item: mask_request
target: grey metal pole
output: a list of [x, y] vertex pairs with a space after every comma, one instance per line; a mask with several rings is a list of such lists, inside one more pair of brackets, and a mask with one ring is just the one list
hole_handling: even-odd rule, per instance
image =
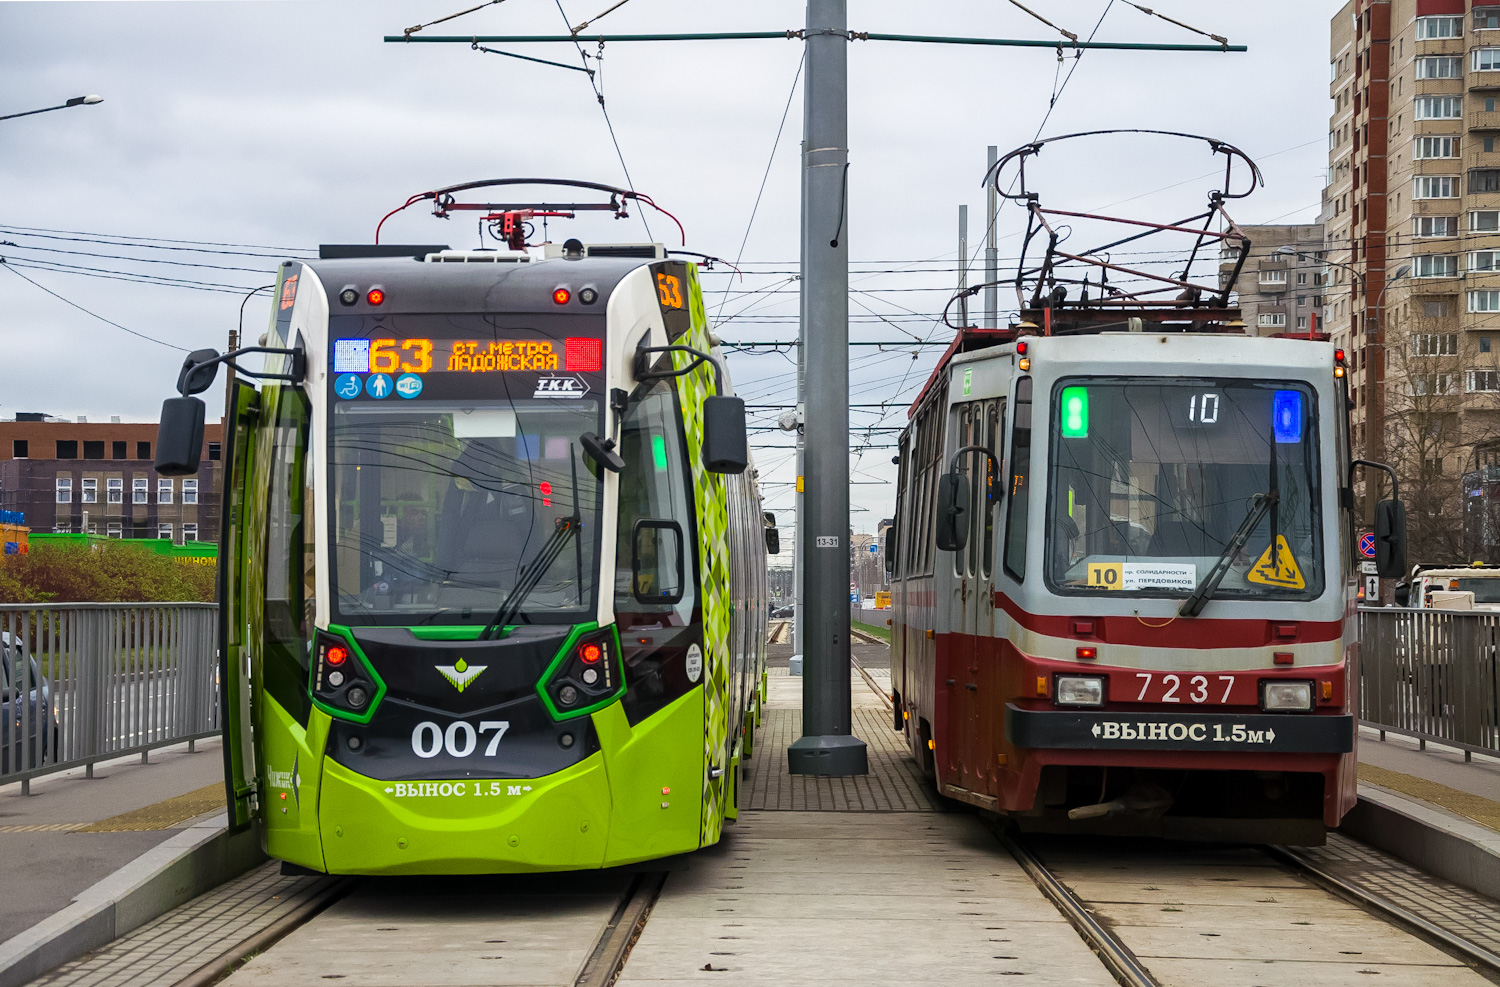
[[968, 212], [967, 205], [959, 205], [959, 246], [958, 253], [959, 261], [958, 280], [960, 325], [968, 326], [968, 297], [964, 293], [967, 286], [967, 265], [968, 255], [967, 242]]
[[803, 656], [803, 736], [788, 748], [788, 767], [792, 774], [845, 776], [868, 773], [867, 745], [852, 735], [849, 588], [849, 431], [848, 336], [847, 67], [846, 0], [808, 0], [807, 9], [803, 170], [801, 332], [805, 364], [804, 505]]
[[[995, 283], [998, 279], [997, 223], [998, 197], [993, 180], [986, 186], [986, 208], [987, 220], [985, 262], [985, 279], [988, 285], [984, 290], [985, 328], [993, 329], [998, 328], [998, 312], [997, 293], [998, 287]], [[993, 169], [998, 160], [998, 146], [987, 146], [987, 172]]]

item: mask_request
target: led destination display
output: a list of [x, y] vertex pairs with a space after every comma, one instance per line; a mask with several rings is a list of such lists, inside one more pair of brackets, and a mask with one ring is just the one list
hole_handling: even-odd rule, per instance
[[379, 338], [339, 339], [334, 341], [333, 366], [334, 373], [407, 373], [422, 374], [431, 372], [484, 373], [570, 371], [575, 372], [598, 372], [602, 364], [602, 340], [570, 337], [564, 340], [435, 340], [428, 338]]

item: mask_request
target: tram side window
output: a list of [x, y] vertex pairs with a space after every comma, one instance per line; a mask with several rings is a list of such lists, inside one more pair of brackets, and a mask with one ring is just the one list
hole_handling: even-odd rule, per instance
[[1001, 435], [1005, 411], [1005, 399], [987, 403], [985, 414], [985, 446], [997, 457], [993, 473], [989, 475], [989, 489], [995, 496], [985, 503], [981, 560], [981, 576], [987, 580], [991, 577], [994, 554], [995, 523], [1000, 490], [995, 488], [1004, 481]]
[[1031, 446], [1032, 380], [1029, 376], [1017, 380], [1011, 447], [1011, 463], [1004, 551], [1004, 568], [1007, 574], [1018, 582], [1024, 579], [1029, 508], [1029, 475]]
[[903, 512], [909, 510], [910, 498], [907, 487], [910, 474], [908, 467], [911, 456], [908, 448], [903, 447], [899, 449], [898, 466], [897, 493], [894, 513], [895, 529], [887, 533], [885, 549], [887, 554], [886, 567], [892, 581], [904, 578], [903, 568], [905, 553], [901, 549], [901, 540], [907, 530], [911, 527], [910, 520], [904, 516]]
[[309, 529], [303, 524], [313, 495], [306, 465], [308, 406], [306, 396], [297, 388], [287, 385], [280, 390], [272, 439], [272, 466], [267, 523], [264, 678], [268, 691], [290, 711], [303, 715], [307, 702], [305, 687], [308, 636], [311, 632], [313, 596], [308, 590], [313, 555]]
[[[620, 476], [619, 507], [616, 554], [615, 595], [617, 613], [640, 615], [640, 621], [654, 623], [666, 618], [672, 626], [685, 624], [691, 616], [695, 596], [694, 561], [697, 543], [692, 526], [693, 511], [686, 480], [681, 430], [670, 384], [661, 381], [630, 405], [622, 422], [619, 451], [626, 465]], [[650, 538], [637, 542], [636, 523], [647, 520], [676, 522], [681, 528], [681, 556], [684, 572], [676, 573], [677, 558], [656, 558], [657, 549], [667, 547], [670, 539]], [[685, 590], [680, 601], [659, 603], [649, 601], [664, 588], [664, 581], [674, 581]]]

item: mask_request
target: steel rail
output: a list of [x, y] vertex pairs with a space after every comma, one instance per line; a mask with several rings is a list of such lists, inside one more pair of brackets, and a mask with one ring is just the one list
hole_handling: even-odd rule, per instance
[[236, 944], [173, 982], [172, 987], [210, 987], [226, 978], [252, 957], [266, 950], [306, 923], [346, 895], [360, 882], [356, 879], [333, 879], [313, 894], [310, 898], [251, 937]]
[[998, 817], [982, 814], [985, 824], [989, 826], [1001, 844], [1012, 856], [1042, 892], [1066, 918], [1119, 983], [1125, 987], [1160, 987], [1159, 982], [1123, 942], [1093, 916], [1079, 898], [1056, 878], [1029, 849], [1004, 830]]
[[1500, 974], [1500, 956], [1366, 889], [1335, 875], [1287, 847], [1272, 845], [1260, 848], [1268, 855], [1305, 875], [1324, 889], [1398, 926], [1463, 961], [1478, 965], [1491, 974]]
[[663, 888], [667, 876], [666, 872], [649, 872], [636, 876], [599, 938], [574, 983], [574, 987], [609, 987], [618, 977]]

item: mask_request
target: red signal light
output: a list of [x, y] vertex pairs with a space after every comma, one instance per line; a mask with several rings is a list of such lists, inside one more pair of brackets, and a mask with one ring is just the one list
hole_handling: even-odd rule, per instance
[[385, 292], [379, 288], [373, 288], [368, 291], [366, 298], [369, 305], [376, 306], [381, 305], [385, 299]]
[[1028, 347], [1028, 343], [1025, 341], [1019, 341], [1016, 346], [1016, 351], [1018, 355], [1023, 356], [1027, 353]]
[[550, 482], [543, 480], [539, 485], [539, 490], [542, 496], [542, 501], [543, 505], [548, 507], [552, 506], [551, 496], [553, 488]]
[[570, 301], [572, 296], [570, 290], [565, 287], [559, 287], [553, 290], [552, 297], [553, 301], [559, 305], [565, 305]]
[[326, 658], [329, 664], [334, 665], [342, 665], [348, 658], [348, 649], [342, 646], [335, 645], [329, 648], [326, 653]]
[[588, 664], [593, 664], [598, 662], [602, 656], [602, 648], [597, 643], [587, 643], [582, 646], [580, 650], [579, 655], [582, 661]]
[[1097, 649], [1094, 647], [1077, 647], [1076, 652], [1076, 658], [1082, 660], [1093, 660], [1097, 658]]
[[565, 369], [574, 372], [599, 372], [602, 368], [602, 339], [569, 337], [565, 339]]
[[1342, 364], [1345, 360], [1346, 355], [1344, 349], [1335, 349], [1335, 359], [1336, 363]]

